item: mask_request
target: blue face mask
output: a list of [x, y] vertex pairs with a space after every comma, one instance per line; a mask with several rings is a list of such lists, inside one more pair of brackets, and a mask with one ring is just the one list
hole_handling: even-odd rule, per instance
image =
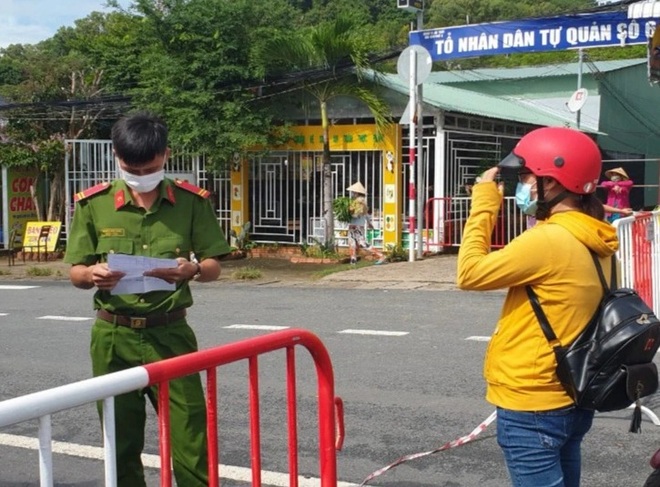
[[524, 214], [532, 216], [536, 215], [537, 207], [537, 200], [531, 200], [531, 193], [532, 185], [527, 183], [523, 183], [519, 182], [517, 185], [515, 195], [516, 204]]

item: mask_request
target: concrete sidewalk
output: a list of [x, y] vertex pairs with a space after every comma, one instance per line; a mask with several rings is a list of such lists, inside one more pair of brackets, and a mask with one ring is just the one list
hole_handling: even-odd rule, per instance
[[[440, 254], [412, 262], [399, 262], [382, 265], [351, 266], [346, 264], [344, 269], [318, 279], [317, 274], [327, 268], [328, 264], [293, 264], [284, 259], [244, 259], [233, 261], [222, 261], [223, 270], [218, 282], [236, 285], [290, 286], [335, 287], [362, 289], [401, 289], [440, 290], [455, 289], [457, 254]], [[12, 267], [4, 260], [0, 259], [0, 281], [11, 280], [68, 280], [69, 264], [65, 264], [62, 260], [43, 262], [29, 261], [24, 263], [20, 260]], [[242, 281], [232, 278], [232, 273], [239, 268], [248, 266], [256, 267], [263, 271], [263, 278], [252, 281]]]
[[316, 285], [337, 286], [361, 289], [404, 289], [441, 290], [456, 289], [456, 270], [457, 254], [442, 254], [411, 262], [400, 262], [356, 268], [331, 274], [319, 280]]

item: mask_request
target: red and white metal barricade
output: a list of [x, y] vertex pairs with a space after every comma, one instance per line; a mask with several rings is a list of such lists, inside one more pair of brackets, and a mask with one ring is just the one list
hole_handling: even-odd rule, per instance
[[635, 215], [619, 219], [614, 222], [619, 240], [619, 249], [617, 253], [617, 257], [620, 264], [620, 286], [635, 289], [643, 300], [660, 316], [660, 211], [635, 213]]
[[158, 418], [161, 466], [161, 487], [172, 486], [169, 410], [169, 382], [174, 379], [202, 371], [206, 371], [209, 485], [215, 487], [219, 485], [217, 430], [218, 426], [216, 367], [248, 359], [249, 376], [250, 448], [253, 487], [261, 486], [261, 455], [259, 409], [258, 356], [281, 349], [286, 349], [286, 382], [289, 476], [289, 486], [298, 487], [297, 403], [296, 396], [295, 346], [303, 346], [310, 352], [315, 364], [317, 377], [319, 453], [319, 474], [321, 487], [337, 487], [336, 451], [341, 449], [344, 437], [343, 406], [341, 399], [334, 396], [334, 378], [332, 364], [326, 348], [317, 336], [305, 330], [293, 329], [273, 333], [102, 376], [7, 400], [0, 402], [0, 427], [35, 419], [39, 419], [39, 455], [41, 487], [53, 487], [52, 462], [51, 414], [97, 401], [103, 401], [104, 415], [105, 486], [117, 486], [114, 430], [114, 396], [158, 384]]
[[[613, 222], [619, 241], [619, 248], [616, 254], [619, 266], [619, 286], [635, 289], [648, 306], [652, 308], [655, 314], [660, 316], [660, 211], [636, 213], [632, 216], [621, 218]], [[656, 426], [660, 426], [660, 418], [649, 408], [642, 406], [642, 411]], [[634, 408], [632, 404], [629, 409]]]

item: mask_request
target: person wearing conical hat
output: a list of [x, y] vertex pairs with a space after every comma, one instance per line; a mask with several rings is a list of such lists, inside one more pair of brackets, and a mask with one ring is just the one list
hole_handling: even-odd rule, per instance
[[629, 194], [634, 182], [629, 177], [626, 171], [622, 167], [618, 167], [605, 171], [606, 180], [599, 185], [607, 190], [606, 202], [604, 205], [606, 212], [606, 218], [609, 222], [613, 222], [622, 216], [627, 216], [633, 213], [630, 207]]
[[366, 195], [366, 190], [362, 183], [358, 181], [352, 185], [347, 188], [348, 191], [354, 193], [364, 195], [362, 196]]
[[386, 258], [383, 253], [368, 243], [365, 237], [366, 229], [368, 228], [373, 229], [368, 206], [366, 202], [366, 190], [362, 183], [358, 181], [346, 189], [350, 192], [352, 200], [350, 204], [351, 220], [348, 227], [348, 241], [350, 256], [350, 263], [353, 265], [357, 263], [358, 252], [360, 248], [363, 248], [372, 254], [377, 257], [376, 265], [386, 263]]

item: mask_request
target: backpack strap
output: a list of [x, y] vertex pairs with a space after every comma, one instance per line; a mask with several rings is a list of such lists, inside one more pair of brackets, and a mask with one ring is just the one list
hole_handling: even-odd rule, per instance
[[525, 286], [525, 287], [529, 300], [542, 330], [548, 342], [555, 348], [561, 345], [548, 320], [546, 315], [543, 310], [536, 294], [530, 285]]
[[[549, 343], [555, 348], [561, 345], [550, 325], [546, 315], [543, 310], [536, 294], [528, 284], [525, 288], [531, 305], [543, 332]], [[614, 254], [612, 256], [612, 263], [611, 282], [609, 288], [598, 257], [590, 248], [589, 250], [598, 273], [601, 284], [606, 295], [611, 290], [615, 290], [617, 286], [616, 267], [616, 258]]]
[[611, 260], [611, 271], [610, 282], [609, 287], [605, 279], [605, 278], [600, 261], [596, 254], [591, 250], [589, 250], [597, 270], [605, 295], [609, 291], [613, 291], [618, 288], [617, 276], [616, 263], [616, 255], [612, 253]]
[[[605, 294], [608, 292], [609, 288], [602, 269], [599, 258], [593, 250], [589, 249], [590, 254], [593, 260], [595, 266], [597, 270], [600, 281]], [[614, 283], [615, 276], [614, 273], [615, 272], [614, 267], [614, 261], [612, 261], [613, 267], [612, 266], [613, 271], [612, 278]]]

